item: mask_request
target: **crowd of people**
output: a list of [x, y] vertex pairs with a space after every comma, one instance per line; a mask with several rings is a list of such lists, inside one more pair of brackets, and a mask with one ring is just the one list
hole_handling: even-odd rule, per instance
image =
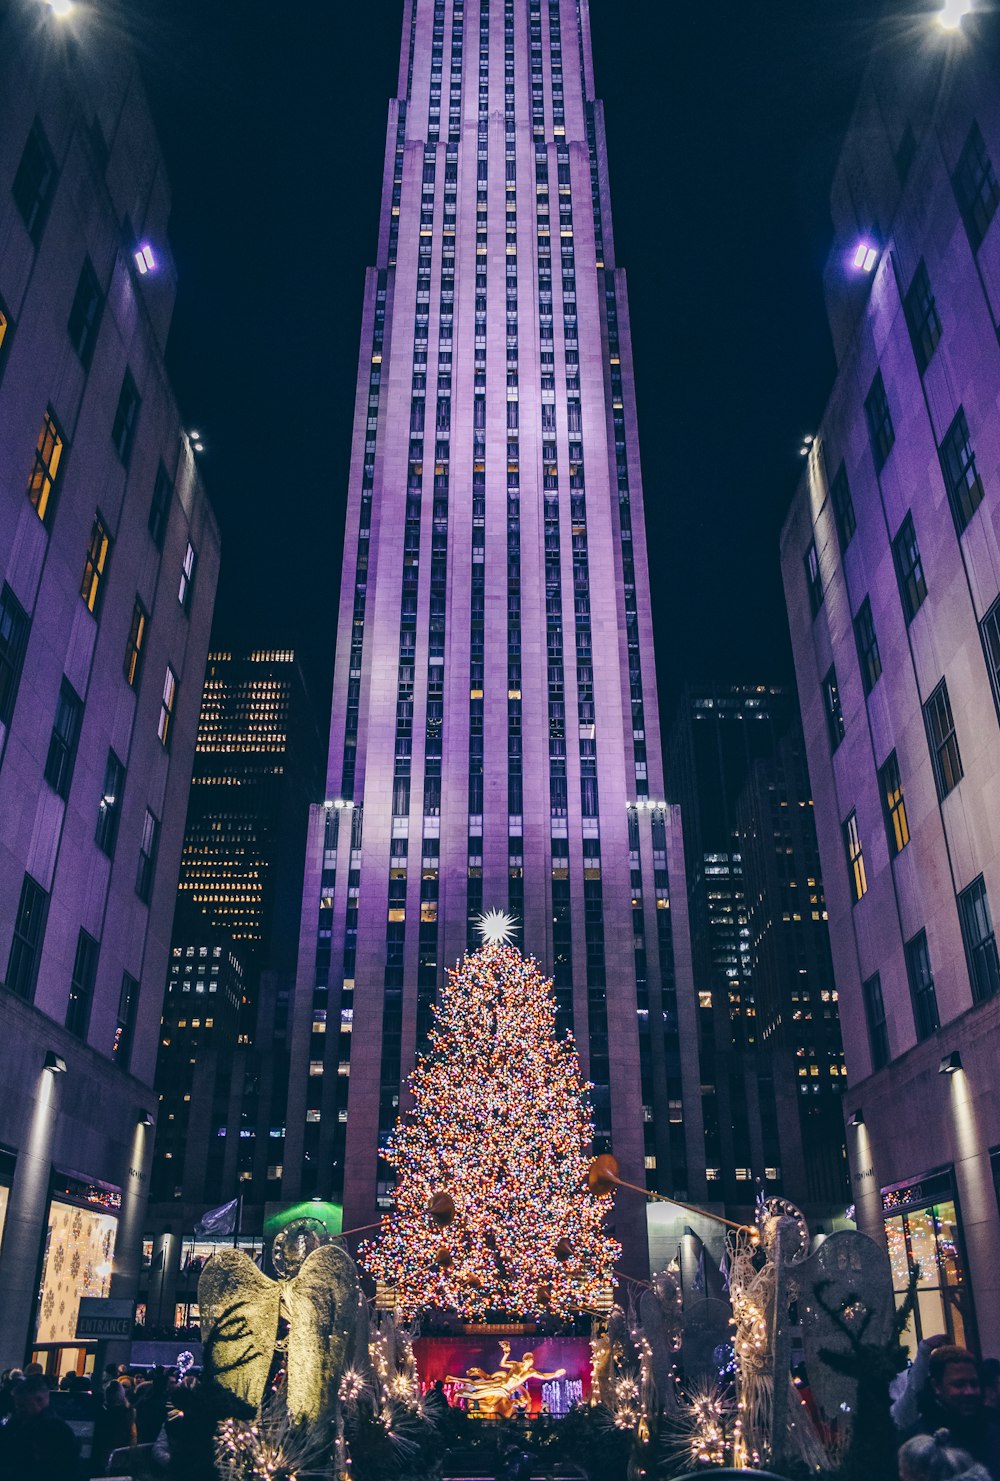
[[980, 1363], [969, 1350], [952, 1344], [942, 1334], [921, 1341], [914, 1359], [895, 1392], [891, 1415], [903, 1440], [899, 1452], [899, 1481], [1000, 1481], [1000, 1362], [993, 1358]]

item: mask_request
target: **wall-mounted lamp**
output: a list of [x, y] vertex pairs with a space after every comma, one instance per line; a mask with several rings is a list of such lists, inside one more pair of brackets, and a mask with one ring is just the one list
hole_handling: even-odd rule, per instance
[[960, 1051], [955, 1050], [944, 1056], [939, 1063], [938, 1070], [939, 1074], [953, 1074], [963, 1069]]
[[851, 1115], [848, 1120], [848, 1124], [854, 1127], [859, 1127], [865, 1124], [864, 1119], [864, 1114], [862, 1109], [858, 1107]]
[[858, 243], [852, 259], [852, 265], [855, 270], [867, 274], [871, 273], [878, 259], [878, 249], [864, 239]]
[[155, 1124], [153, 1116], [147, 1109], [140, 1107], [138, 1111], [137, 1120], [138, 1125], [148, 1128], [152, 1128]]
[[45, 1053], [43, 1068], [54, 1073], [67, 1073], [67, 1065], [65, 1059], [59, 1055], [54, 1051], [50, 1050]]
[[156, 271], [157, 263], [155, 255], [149, 243], [143, 243], [134, 251], [134, 259], [137, 270], [141, 277]]

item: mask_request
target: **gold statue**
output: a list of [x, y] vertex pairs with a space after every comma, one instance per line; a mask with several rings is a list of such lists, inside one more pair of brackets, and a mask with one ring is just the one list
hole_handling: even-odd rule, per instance
[[489, 1419], [509, 1418], [516, 1413], [525, 1414], [530, 1406], [529, 1381], [542, 1382], [554, 1380], [565, 1375], [565, 1368], [550, 1373], [536, 1371], [533, 1352], [525, 1352], [521, 1358], [510, 1359], [510, 1342], [501, 1340], [500, 1345], [502, 1355], [499, 1368], [490, 1374], [478, 1367], [470, 1368], [464, 1378], [447, 1377], [446, 1382], [455, 1385], [461, 1396], [472, 1401], [473, 1411]]

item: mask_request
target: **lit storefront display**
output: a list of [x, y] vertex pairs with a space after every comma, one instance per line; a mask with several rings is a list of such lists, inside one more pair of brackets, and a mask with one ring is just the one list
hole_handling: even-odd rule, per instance
[[80, 1300], [85, 1297], [105, 1297], [109, 1296], [121, 1201], [120, 1190], [107, 1185], [58, 1176], [54, 1186], [50, 1207], [42, 1270], [33, 1360], [42, 1362], [47, 1370], [60, 1376], [68, 1371], [83, 1371], [92, 1359], [94, 1345], [78, 1341], [76, 1331]]
[[975, 1345], [974, 1319], [961, 1239], [960, 1221], [951, 1171], [947, 1168], [908, 1183], [882, 1189], [882, 1205], [897, 1309], [905, 1299], [913, 1267], [919, 1267], [915, 1309], [902, 1341], [912, 1355], [921, 1339], [944, 1332], [950, 1342], [963, 1346]]

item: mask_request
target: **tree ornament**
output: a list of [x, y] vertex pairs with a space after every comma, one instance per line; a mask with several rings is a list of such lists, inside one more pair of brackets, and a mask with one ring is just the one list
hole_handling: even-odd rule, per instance
[[619, 1165], [612, 1154], [603, 1154], [591, 1160], [587, 1180], [590, 1191], [598, 1198], [605, 1196], [613, 1191], [619, 1179]]
[[430, 1202], [428, 1209], [430, 1216], [439, 1227], [444, 1227], [450, 1224], [455, 1216], [455, 1204], [448, 1192], [440, 1191], [434, 1194]]
[[434, 1258], [435, 1264], [443, 1270], [449, 1269], [454, 1264], [454, 1258], [450, 1249], [445, 1245], [441, 1245], [437, 1250]]
[[574, 1252], [572, 1242], [566, 1237], [560, 1238], [555, 1247], [555, 1257], [563, 1264], [570, 1260]]

